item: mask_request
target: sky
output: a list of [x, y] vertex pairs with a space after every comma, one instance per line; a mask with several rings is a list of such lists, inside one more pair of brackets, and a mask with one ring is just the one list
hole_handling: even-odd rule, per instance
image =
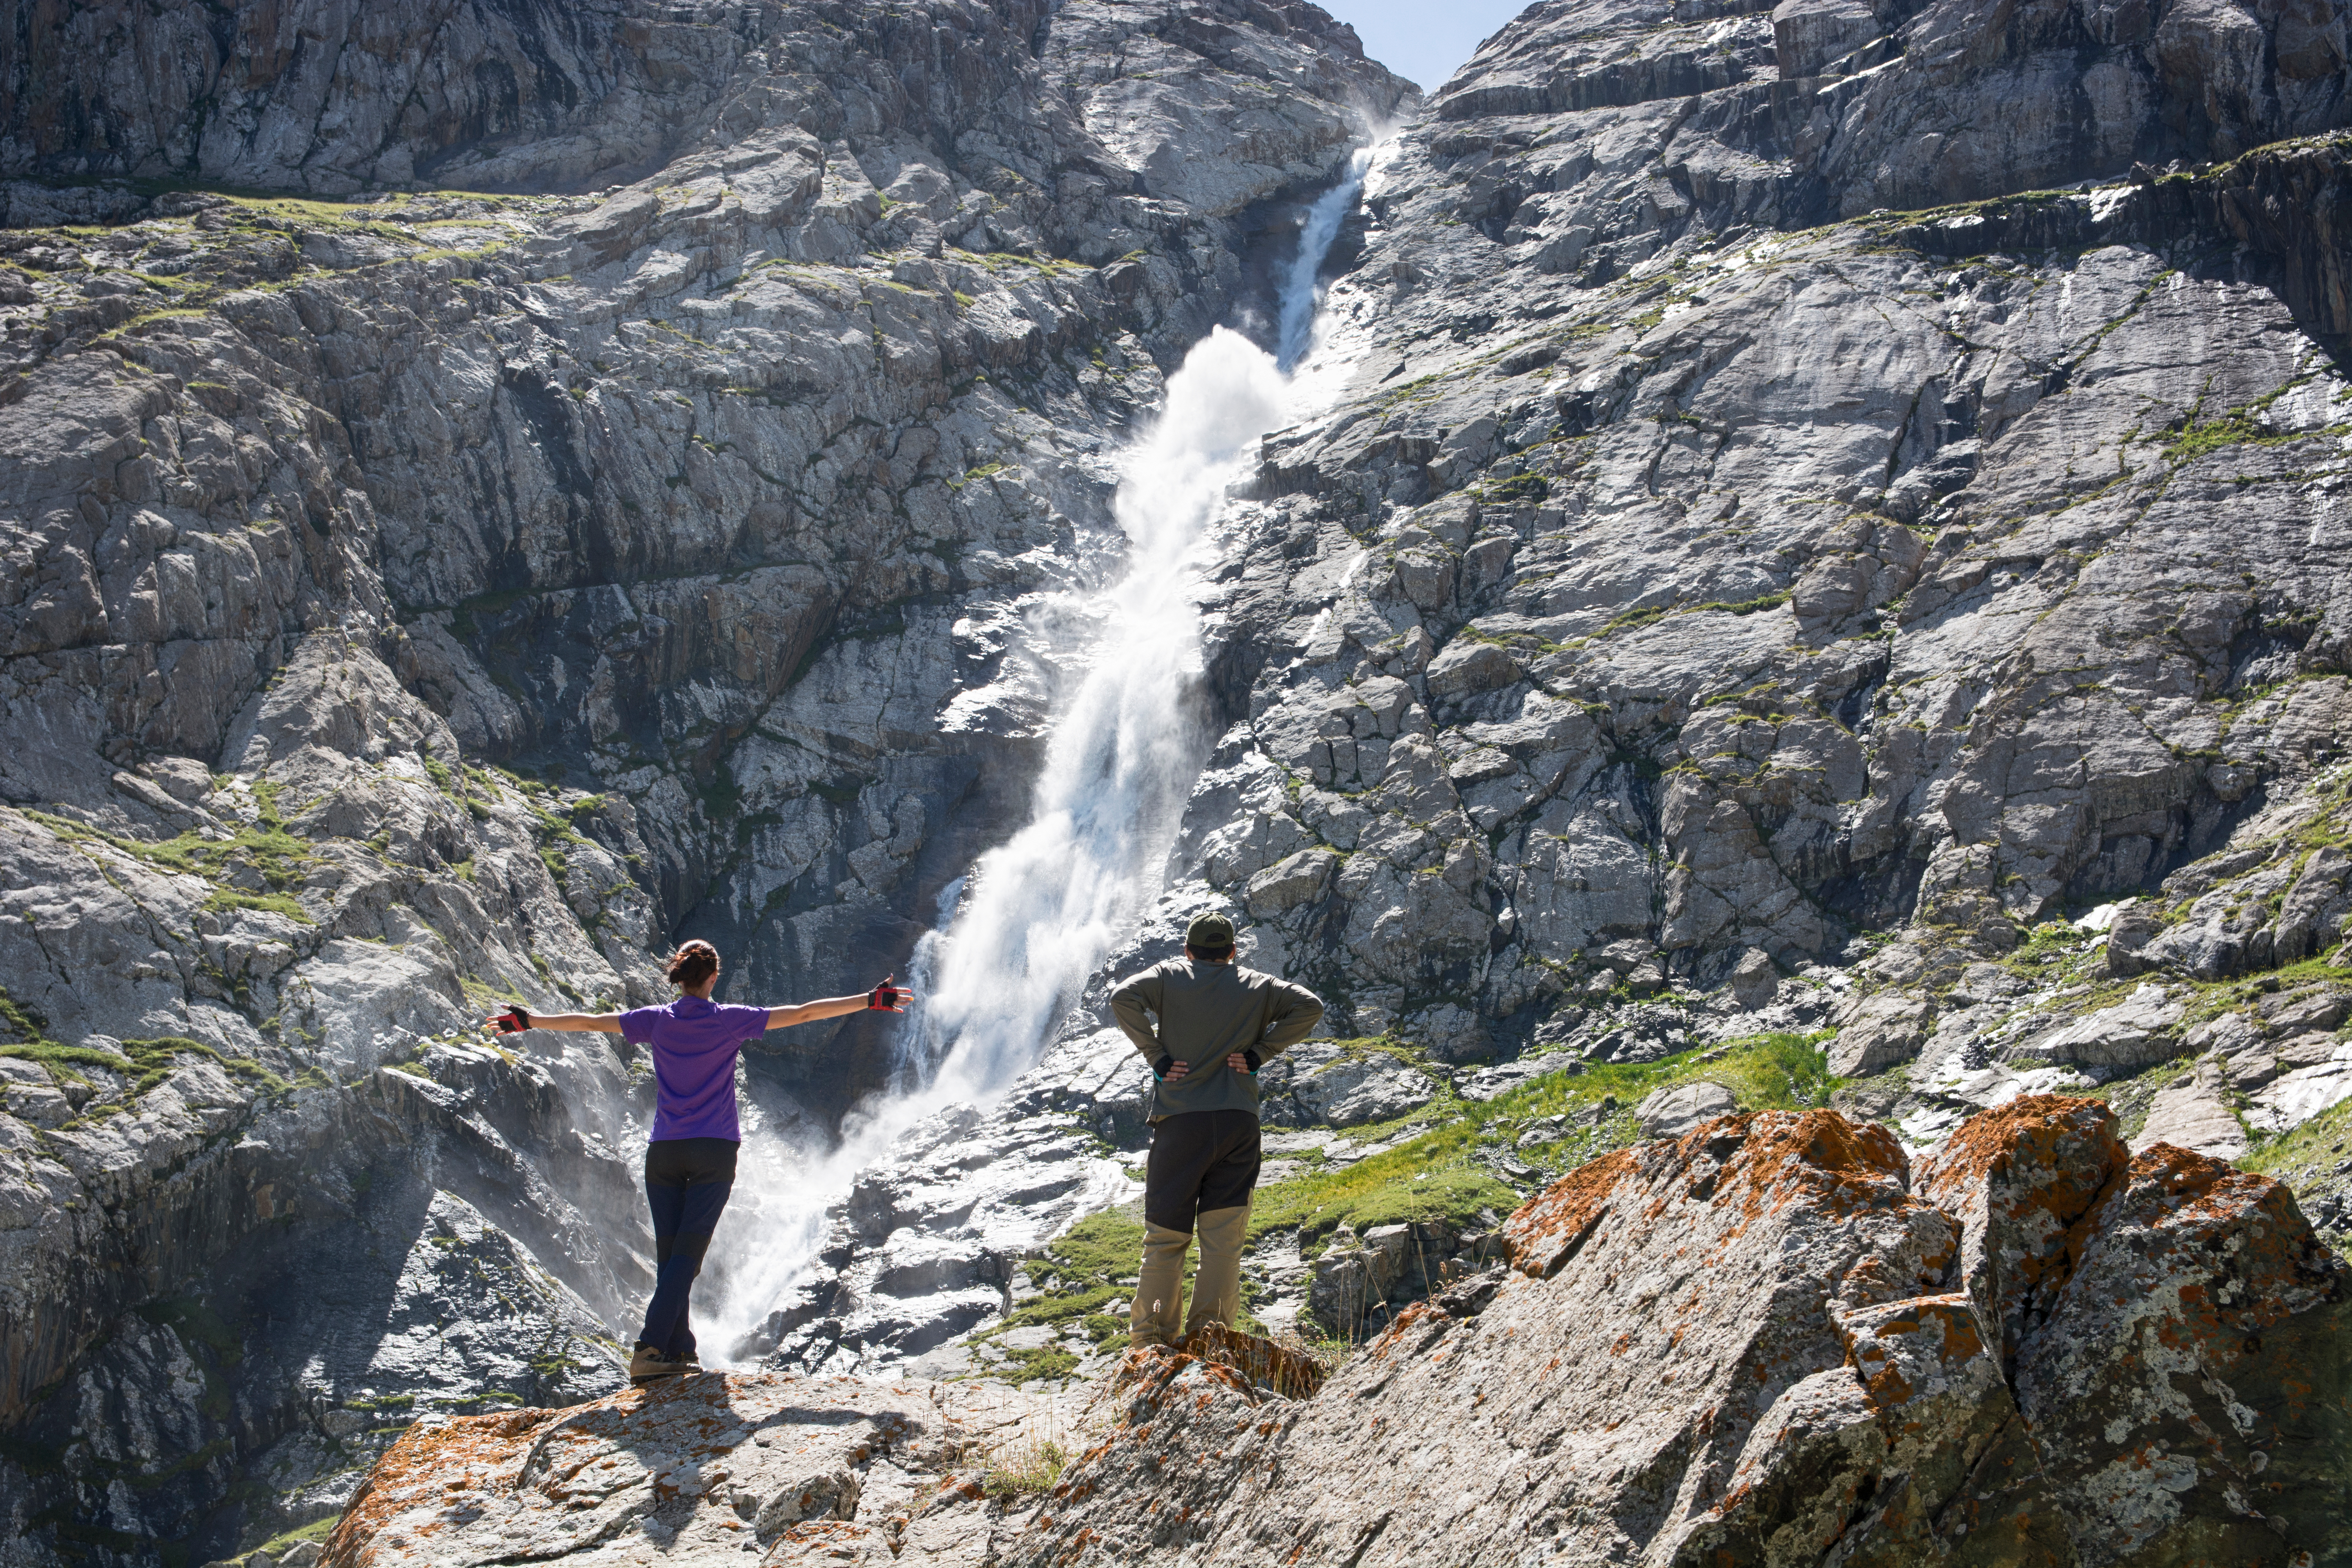
[[1529, 0], [1318, 0], [1325, 10], [1356, 28], [1368, 56], [1420, 85], [1425, 92], [1433, 92], [1483, 40], [1524, 9]]

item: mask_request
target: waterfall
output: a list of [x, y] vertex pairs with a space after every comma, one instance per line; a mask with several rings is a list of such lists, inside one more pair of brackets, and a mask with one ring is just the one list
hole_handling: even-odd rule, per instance
[[1276, 347], [1279, 368], [1286, 374], [1294, 372], [1312, 346], [1315, 320], [1322, 301], [1318, 273], [1345, 218], [1355, 208], [1372, 160], [1372, 148], [1360, 148], [1352, 156], [1341, 182], [1310, 205], [1301, 227], [1299, 246], [1281, 289]]
[[739, 1341], [793, 1282], [821, 1243], [827, 1211], [905, 1131], [943, 1108], [987, 1101], [1036, 1062], [1068, 1005], [1160, 890], [1163, 862], [1205, 750], [1187, 697], [1203, 671], [1197, 599], [1211, 553], [1211, 531], [1231, 486], [1247, 471], [1261, 437], [1297, 417], [1308, 377], [1292, 377], [1313, 346], [1321, 263], [1362, 188], [1370, 154], [1359, 150], [1341, 182], [1309, 207], [1280, 292], [1276, 355], [1222, 326], [1194, 346], [1168, 382], [1160, 413], [1127, 456], [1113, 512], [1125, 541], [1124, 573], [1066, 618], [1091, 632], [1083, 679], [1057, 711], [1026, 826], [982, 858], [941, 899], [941, 923], [919, 942], [908, 977], [919, 999], [905, 1022], [897, 1092], [853, 1111], [833, 1152], [814, 1162], [771, 1139], [745, 1139], [736, 1203], [760, 1228], [748, 1256], [730, 1246], [713, 1273], [712, 1349]]

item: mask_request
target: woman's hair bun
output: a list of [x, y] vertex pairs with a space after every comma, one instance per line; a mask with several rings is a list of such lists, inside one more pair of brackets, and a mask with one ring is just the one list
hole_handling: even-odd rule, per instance
[[678, 946], [667, 967], [667, 973], [669, 982], [682, 989], [692, 989], [717, 972], [720, 958], [715, 947], [704, 941], [691, 940]]

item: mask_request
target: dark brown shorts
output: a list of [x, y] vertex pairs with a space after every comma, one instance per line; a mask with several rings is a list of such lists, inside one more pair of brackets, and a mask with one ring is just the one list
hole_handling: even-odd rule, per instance
[[1155, 1123], [1147, 1169], [1145, 1212], [1149, 1223], [1190, 1234], [1198, 1213], [1248, 1205], [1261, 1166], [1259, 1120], [1248, 1111], [1224, 1110], [1172, 1114]]

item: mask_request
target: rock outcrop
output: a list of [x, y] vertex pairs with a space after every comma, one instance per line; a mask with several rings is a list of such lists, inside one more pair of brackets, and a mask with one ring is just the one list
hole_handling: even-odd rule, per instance
[[773, 1562], [880, 1561], [990, 1563], [1390, 1563], [1544, 1562], [2138, 1564], [2333, 1563], [2352, 1548], [2343, 1476], [2352, 1447], [2352, 1272], [2315, 1238], [2283, 1185], [2168, 1145], [2131, 1156], [2096, 1101], [2032, 1098], [1971, 1120], [1916, 1173], [1887, 1130], [1826, 1112], [1725, 1117], [1580, 1167], [1509, 1218], [1507, 1269], [1470, 1278], [1420, 1304], [1304, 1398], [1277, 1394], [1279, 1352], [1221, 1334], [1198, 1355], [1137, 1351], [1115, 1375], [1108, 1423], [1044, 1498], [1004, 1510], [978, 1506], [984, 1489], [953, 1477], [911, 1510], [902, 1479], [943, 1428], [929, 1393], [852, 1381], [706, 1378], [573, 1410], [472, 1417], [407, 1439], [381, 1464], [330, 1547], [330, 1563], [382, 1565], [521, 1552], [557, 1561], [640, 1534], [678, 1562], [735, 1561], [751, 1540]]

